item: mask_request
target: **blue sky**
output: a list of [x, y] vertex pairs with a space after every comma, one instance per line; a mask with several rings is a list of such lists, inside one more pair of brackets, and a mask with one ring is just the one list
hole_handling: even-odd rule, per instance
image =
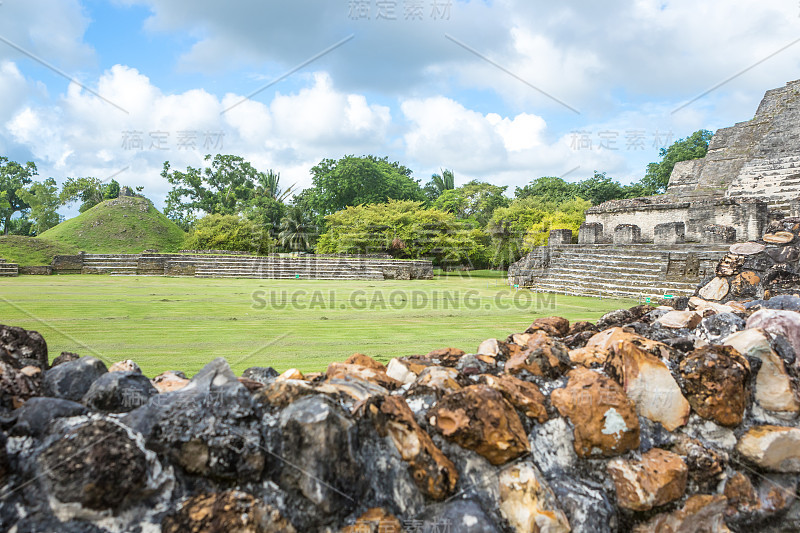
[[[232, 153], [246, 157], [259, 168], [280, 171], [283, 184], [310, 185], [309, 169], [322, 159], [352, 154], [386, 155], [409, 166], [424, 183], [439, 168], [453, 168], [458, 184], [476, 178], [515, 188], [544, 175], [565, 175], [568, 180], [586, 179], [596, 169], [624, 182], [640, 179], [648, 162], [657, 160], [659, 148], [700, 128], [715, 129], [751, 118], [764, 92], [800, 76], [800, 4], [786, 0], [674, 1], [545, 2], [536, 0], [346, 0], [240, 1], [196, 0], [3, 0], [0, 11], [0, 155], [36, 162], [42, 177], [113, 176], [124, 184], [145, 186], [145, 193], [160, 206], [169, 186], [159, 175], [165, 159], [178, 168], [202, 165], [205, 153]], [[268, 85], [250, 100], [244, 97]], [[272, 81], [296, 69], [281, 82]]]

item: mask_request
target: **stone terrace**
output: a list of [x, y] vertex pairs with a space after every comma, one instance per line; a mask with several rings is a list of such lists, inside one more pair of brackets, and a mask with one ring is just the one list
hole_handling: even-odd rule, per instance
[[89, 274], [172, 276], [185, 276], [205, 278], [306, 279], [354, 279], [373, 280], [396, 279], [433, 279], [433, 266], [430, 260], [404, 260], [365, 258], [354, 256], [301, 256], [297, 257], [265, 256], [143, 253], [139, 254], [83, 254], [76, 256], [58, 256], [53, 260], [52, 270], [54, 274], [82, 273]]

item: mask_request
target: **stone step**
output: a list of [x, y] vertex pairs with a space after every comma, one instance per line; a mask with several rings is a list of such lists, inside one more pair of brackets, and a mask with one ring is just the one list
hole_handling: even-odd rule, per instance
[[0, 277], [17, 277], [19, 274], [19, 268], [18, 264], [4, 262], [0, 264]]

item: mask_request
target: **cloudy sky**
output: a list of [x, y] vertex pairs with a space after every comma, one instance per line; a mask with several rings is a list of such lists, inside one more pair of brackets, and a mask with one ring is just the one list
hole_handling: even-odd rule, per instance
[[457, 184], [476, 178], [513, 188], [545, 174], [580, 180], [599, 170], [626, 183], [641, 178], [647, 163], [658, 159], [658, 149], [703, 127], [712, 130], [751, 118], [764, 92], [800, 77], [800, 4], [795, 0], [609, 0], [605, 1], [445, 0], [1, 0], [0, 5], [0, 155], [37, 164], [43, 177], [93, 176], [145, 187], [145, 193], [160, 206], [169, 186], [159, 175], [165, 159], [175, 168], [202, 165], [205, 153], [241, 154], [262, 170], [279, 170], [284, 184], [310, 185], [309, 169], [322, 159], [365, 154], [385, 155], [410, 167], [423, 182], [441, 167], [454, 169]]

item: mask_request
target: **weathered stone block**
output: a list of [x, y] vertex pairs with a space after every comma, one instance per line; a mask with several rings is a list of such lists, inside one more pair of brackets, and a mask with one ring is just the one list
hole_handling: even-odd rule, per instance
[[641, 230], [639, 226], [632, 224], [618, 224], [614, 230], [614, 238], [613, 240], [614, 244], [634, 244], [641, 241]]
[[800, 197], [798, 197], [790, 201], [790, 217], [800, 217]]
[[715, 224], [711, 224], [703, 227], [701, 238], [701, 242], [704, 244], [731, 244], [736, 242], [736, 229], [730, 226]]
[[654, 244], [659, 245], [666, 245], [683, 244], [685, 241], [685, 226], [684, 222], [669, 222], [665, 223], [657, 224], [654, 229]]
[[580, 244], [600, 244], [603, 240], [603, 225], [600, 223], [584, 223], [579, 227], [578, 242]]
[[572, 231], [568, 229], [556, 229], [550, 231], [548, 245], [551, 246], [556, 246], [567, 245], [572, 244]]

